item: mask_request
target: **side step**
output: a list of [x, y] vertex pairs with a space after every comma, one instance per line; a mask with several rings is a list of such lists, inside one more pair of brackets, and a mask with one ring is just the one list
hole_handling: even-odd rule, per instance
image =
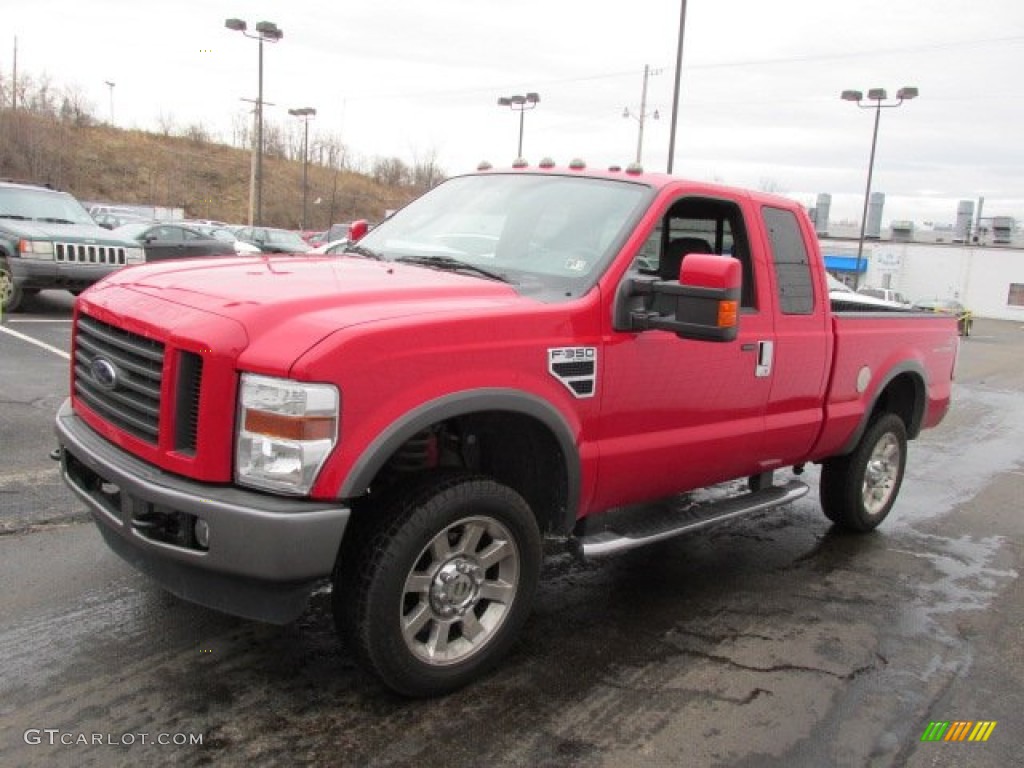
[[810, 488], [802, 481], [792, 480], [783, 485], [773, 486], [705, 503], [685, 511], [666, 509], [653, 518], [649, 514], [639, 515], [634, 519], [629, 516], [620, 516], [614, 526], [594, 533], [571, 539], [568, 545], [577, 554], [586, 558], [609, 556], [670, 538], [720, 522], [787, 504], [806, 495]]

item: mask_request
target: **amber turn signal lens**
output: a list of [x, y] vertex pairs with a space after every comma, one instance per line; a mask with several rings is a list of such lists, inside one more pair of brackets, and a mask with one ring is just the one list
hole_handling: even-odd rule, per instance
[[724, 301], [719, 301], [717, 323], [718, 327], [726, 328], [735, 326], [737, 322], [738, 302], [732, 300]]
[[335, 418], [326, 416], [299, 417], [254, 410], [247, 410], [245, 416], [244, 429], [251, 433], [290, 440], [303, 441], [333, 439], [335, 432]]

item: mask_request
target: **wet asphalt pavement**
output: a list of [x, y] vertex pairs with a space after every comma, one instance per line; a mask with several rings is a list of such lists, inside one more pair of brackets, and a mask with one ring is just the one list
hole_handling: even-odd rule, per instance
[[[409, 701], [391, 695], [358, 670], [334, 634], [325, 590], [296, 624], [277, 627], [236, 619], [181, 602], [155, 587], [109, 552], [46, 456], [54, 444], [51, 420], [67, 388], [68, 296], [47, 291], [0, 332], [0, 578], [0, 765], [133, 765], [554, 766], [1007, 766], [1019, 763], [1024, 692], [1024, 591], [1021, 587], [1024, 495], [1024, 325], [980, 320], [962, 348], [954, 408], [944, 424], [912, 443], [902, 494], [892, 515], [873, 536], [846, 535], [832, 530], [812, 494], [793, 505], [604, 561], [583, 564], [563, 554], [549, 557], [534, 612], [512, 654], [491, 678], [441, 700]], [[986, 743], [921, 742], [930, 721], [997, 721]]]

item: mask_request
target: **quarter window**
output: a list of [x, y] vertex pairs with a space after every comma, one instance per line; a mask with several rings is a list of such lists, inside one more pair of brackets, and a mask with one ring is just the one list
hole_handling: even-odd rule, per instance
[[776, 273], [779, 304], [782, 314], [804, 315], [813, 313], [814, 305], [813, 283], [808, 254], [797, 218], [791, 211], [764, 206], [762, 213], [770, 239], [772, 255]]

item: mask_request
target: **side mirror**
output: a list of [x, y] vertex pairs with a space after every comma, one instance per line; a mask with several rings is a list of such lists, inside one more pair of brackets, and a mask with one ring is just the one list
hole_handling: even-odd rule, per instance
[[363, 219], [352, 221], [349, 228], [348, 238], [350, 242], [356, 242], [366, 235], [369, 230], [369, 226], [367, 220]]
[[636, 330], [657, 329], [675, 332], [680, 338], [725, 342], [734, 340], [738, 334], [739, 311], [742, 279], [741, 263], [733, 257], [713, 254], [691, 253], [683, 259], [678, 283], [646, 277], [631, 278], [629, 295], [650, 297], [643, 310], [631, 312], [630, 328]]

